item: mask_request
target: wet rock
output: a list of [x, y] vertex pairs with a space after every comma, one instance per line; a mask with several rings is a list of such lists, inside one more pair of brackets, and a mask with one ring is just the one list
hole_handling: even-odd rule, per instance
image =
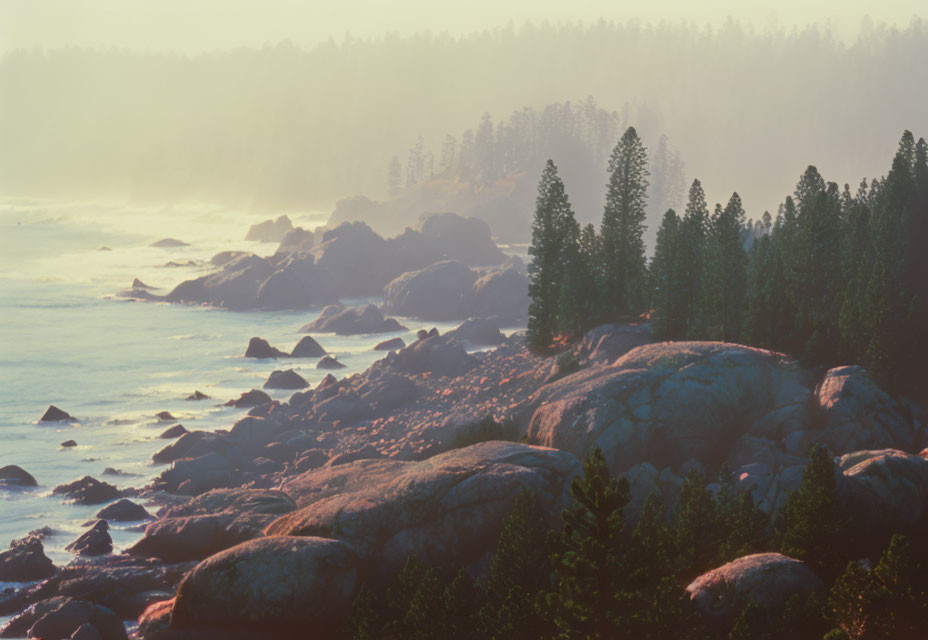
[[65, 547], [66, 550], [80, 556], [98, 556], [107, 554], [112, 552], [112, 541], [109, 531], [109, 526], [106, 520], [97, 520], [93, 526], [74, 541]]
[[154, 416], [161, 421], [173, 421], [178, 420], [170, 412], [166, 411], [161, 411]]
[[319, 360], [316, 366], [317, 369], [334, 370], [346, 368], [346, 366], [340, 362], [335, 358], [327, 355]]
[[44, 579], [53, 575], [56, 570], [51, 560], [45, 556], [42, 541], [42, 536], [35, 533], [32, 533], [25, 537], [11, 542], [8, 550], [0, 553], [0, 581], [21, 582]]
[[276, 370], [272, 372], [264, 384], [264, 388], [281, 389], [302, 389], [309, 386], [308, 382], [301, 376], [292, 369], [286, 370]]
[[178, 459], [173, 462], [171, 468], [164, 471], [153, 481], [152, 487], [164, 491], [181, 493], [185, 495], [195, 495], [219, 487], [228, 485], [232, 479], [232, 472], [235, 468], [235, 463], [223, 454], [212, 451], [203, 455]]
[[318, 332], [342, 335], [372, 334], [396, 331], [403, 331], [407, 329], [393, 318], [385, 318], [382, 312], [376, 305], [368, 304], [360, 307], [351, 307], [343, 309], [333, 305], [324, 308], [320, 315], [316, 320], [300, 329], [300, 333]]
[[570, 480], [580, 469], [579, 460], [569, 453], [514, 443], [487, 442], [435, 456], [421, 462], [402, 462], [394, 460], [362, 460], [309, 472], [288, 480], [281, 487], [301, 508], [274, 521], [266, 530], [267, 535], [326, 535], [343, 540], [357, 549], [362, 558], [376, 558], [377, 571], [389, 576], [412, 554], [428, 564], [454, 563], [465, 565], [481, 557], [495, 545], [500, 529], [516, 495], [525, 490], [534, 491], [544, 502], [554, 522], [565, 501]]
[[159, 439], [171, 439], [178, 438], [189, 432], [182, 424], [178, 424], [168, 428], [159, 435]]
[[313, 358], [325, 356], [326, 352], [318, 342], [310, 336], [304, 336], [293, 349], [291, 353], [291, 357], [306, 358]]
[[0, 468], [0, 489], [7, 488], [27, 488], [36, 487], [37, 483], [34, 477], [22, 468], [16, 465], [7, 465]]
[[194, 457], [206, 454], [221, 448], [226, 437], [224, 434], [197, 430], [186, 433], [177, 440], [161, 449], [152, 456], [152, 460], [157, 464], [169, 463], [185, 457]]
[[355, 555], [348, 545], [334, 540], [311, 537], [275, 537], [253, 540], [214, 555], [198, 565], [180, 585], [171, 618], [171, 627], [182, 629], [199, 625], [235, 626], [240, 624], [259, 625], [311, 625], [315, 635], [323, 636], [335, 630], [347, 613], [357, 589], [358, 581]]
[[149, 290], [155, 288], [145, 283], [138, 278], [134, 278], [132, 283], [131, 288], [136, 289], [140, 289]]
[[155, 242], [148, 246], [154, 247], [167, 248], [189, 246], [189, 244], [180, 240], [173, 238], [165, 238]]
[[195, 392], [186, 398], [186, 400], [191, 401], [197, 401], [211, 398], [207, 395], [198, 390], [195, 391]]
[[69, 448], [76, 447], [78, 443], [74, 440], [66, 440], [60, 444], [60, 447], [65, 448]]
[[103, 640], [103, 638], [99, 631], [91, 623], [85, 623], [77, 628], [68, 640]]
[[37, 620], [28, 631], [29, 637], [45, 640], [63, 640], [68, 638], [83, 625], [89, 625], [96, 629], [103, 640], [127, 640], [127, 636], [122, 623], [111, 610], [91, 603], [73, 599], [69, 599], [64, 603], [50, 611]]
[[122, 522], [129, 522], [145, 520], [152, 517], [144, 507], [125, 498], [122, 498], [98, 511], [95, 516], [96, 518], [109, 521]]
[[49, 405], [46, 411], [40, 419], [39, 422], [46, 422], [75, 421], [77, 420], [66, 412], [53, 405]]
[[463, 263], [455, 261], [443, 261], [431, 265], [420, 270], [406, 273], [391, 281], [384, 289], [384, 308], [386, 312], [400, 315], [440, 321], [456, 319], [464, 314], [464, 298], [471, 290], [478, 275]]
[[273, 358], [288, 357], [288, 354], [273, 347], [265, 339], [258, 337], [252, 337], [245, 352], [244, 357], [249, 358], [260, 358], [258, 359]]
[[762, 553], [742, 557], [698, 577], [685, 589], [700, 610], [713, 617], [734, 617], [745, 603], [752, 602], [759, 605], [769, 612], [780, 610], [790, 596], [797, 595], [804, 600], [812, 593], [824, 589], [821, 581], [803, 562], [775, 553]]
[[52, 491], [53, 495], [63, 496], [76, 504], [93, 505], [111, 501], [121, 497], [121, 492], [113, 485], [97, 480], [90, 476], [86, 476], [81, 479], [55, 487]]
[[407, 345], [401, 337], [396, 337], [381, 342], [375, 345], [374, 350], [379, 351], [392, 351], [401, 349]]
[[281, 215], [275, 220], [268, 220], [251, 226], [245, 238], [246, 241], [269, 242], [280, 242], [293, 227], [289, 217], [285, 215]]
[[484, 318], [472, 318], [467, 320], [455, 329], [446, 333], [446, 337], [451, 337], [476, 346], [495, 346], [502, 343], [506, 337], [501, 333], [497, 322]]
[[271, 397], [266, 393], [257, 389], [252, 390], [241, 394], [239, 398], [227, 401], [224, 406], [233, 406], [239, 408], [246, 408], [258, 406], [272, 402]]

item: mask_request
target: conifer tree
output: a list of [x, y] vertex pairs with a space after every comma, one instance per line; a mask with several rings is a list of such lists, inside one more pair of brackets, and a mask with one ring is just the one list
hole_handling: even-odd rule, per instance
[[654, 256], [651, 263], [652, 305], [653, 314], [651, 321], [652, 331], [656, 337], [675, 339], [685, 337], [687, 329], [686, 287], [686, 273], [690, 267], [682, 262], [683, 229], [680, 220], [671, 208], [665, 214], [657, 234]]
[[718, 521], [717, 505], [707, 488], [703, 474], [694, 468], [688, 472], [681, 487], [674, 522], [674, 536], [676, 540], [681, 571], [685, 576], [692, 577], [712, 567], [715, 563], [721, 537]]
[[388, 171], [388, 190], [390, 195], [396, 195], [401, 190], [402, 180], [402, 167], [399, 159], [395, 154], [389, 162]]
[[646, 150], [633, 127], [629, 127], [611, 154], [608, 167], [609, 176], [604, 212], [601, 227], [604, 263], [604, 294], [606, 311], [621, 316], [635, 315], [642, 310], [643, 294], [646, 278], [646, 267], [643, 238], [646, 214], [646, 202], [648, 182], [648, 160]]
[[686, 311], [686, 331], [684, 337], [695, 337], [697, 329], [697, 315], [700, 296], [700, 281], [706, 236], [709, 220], [709, 214], [703, 189], [699, 180], [694, 180], [690, 188], [686, 210], [682, 222], [680, 249], [680, 264], [685, 266], [685, 277], [682, 288], [685, 298], [683, 305]]
[[746, 297], [747, 277], [747, 256], [744, 250], [742, 236], [745, 220], [745, 215], [739, 194], [734, 193], [723, 210], [718, 204], [710, 222], [702, 259], [700, 331], [703, 337], [716, 340], [737, 341], [740, 335]]

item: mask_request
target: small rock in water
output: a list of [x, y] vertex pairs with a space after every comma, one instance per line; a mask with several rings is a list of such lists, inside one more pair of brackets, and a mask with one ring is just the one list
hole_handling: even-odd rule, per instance
[[70, 483], [59, 485], [52, 490], [53, 495], [64, 496], [77, 504], [90, 505], [111, 501], [122, 496], [121, 492], [113, 485], [97, 480], [89, 475]]
[[152, 517], [144, 507], [125, 498], [122, 498], [98, 511], [94, 517], [103, 520], [120, 522], [133, 521], [138, 521], [148, 519]]
[[98, 251], [112, 251], [112, 249], [110, 247], [106, 246], [102, 246], [98, 248]]
[[317, 363], [316, 368], [319, 369], [335, 370], [338, 369], [346, 368], [346, 366], [338, 361], [334, 357], [330, 356], [325, 356]]
[[301, 389], [309, 386], [306, 380], [296, 373], [292, 368], [288, 370], [276, 370], [272, 372], [264, 384], [264, 388], [285, 389]]
[[399, 337], [389, 339], [378, 343], [374, 348], [375, 351], [390, 351], [404, 348], [406, 345], [405, 341]]
[[16, 465], [7, 465], [0, 468], [0, 488], [15, 488], [36, 487], [37, 483], [34, 477], [22, 468]]
[[253, 389], [250, 391], [242, 393], [240, 397], [226, 402], [224, 406], [233, 406], [239, 408], [246, 408], [258, 406], [271, 402], [272, 400], [268, 394], [260, 390]]
[[310, 336], [304, 336], [297, 344], [291, 352], [291, 357], [312, 358], [325, 356], [326, 352], [320, 344], [315, 339]]
[[112, 540], [109, 533], [109, 526], [106, 520], [100, 520], [95, 521], [97, 522], [87, 531], [64, 548], [78, 556], [98, 556], [107, 554], [112, 552]]
[[137, 475], [126, 472], [122, 470], [111, 467], [106, 467], [102, 473], [103, 475], [116, 476], [132, 476]]
[[76, 447], [78, 443], [74, 440], [66, 440], [59, 445], [63, 448], [69, 448]]
[[178, 424], [168, 428], [159, 435], [159, 439], [170, 439], [177, 438], [183, 435], [189, 431], [181, 424]]
[[149, 290], [155, 288], [145, 283], [138, 278], [134, 278], [131, 288], [134, 289], [144, 289]]
[[252, 337], [245, 352], [244, 357], [249, 358], [256, 358], [261, 359], [287, 357], [288, 354], [271, 346], [267, 340], [259, 337]]
[[44, 579], [54, 574], [56, 570], [51, 560], [45, 556], [42, 541], [41, 531], [36, 531], [21, 539], [13, 540], [10, 544], [9, 550], [0, 553], [0, 581], [21, 582]]
[[40, 419], [40, 422], [76, 421], [76, 419], [66, 412], [53, 405], [49, 405], [49, 407]]
[[186, 398], [186, 400], [191, 401], [197, 401], [211, 398], [207, 395], [198, 390], [195, 391], [195, 392]]
[[177, 419], [169, 412], [167, 411], [162, 411], [157, 413], [155, 417], [162, 421], [173, 421]]
[[176, 247], [189, 246], [189, 244], [180, 240], [173, 238], [165, 238], [151, 244], [150, 246], [153, 247], [165, 248]]

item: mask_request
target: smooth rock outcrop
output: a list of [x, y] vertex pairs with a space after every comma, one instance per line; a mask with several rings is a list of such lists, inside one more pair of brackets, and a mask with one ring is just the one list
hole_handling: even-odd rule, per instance
[[382, 341], [373, 347], [375, 351], [392, 351], [404, 348], [406, 345], [405, 341], [400, 336]]
[[197, 401], [211, 398], [210, 396], [196, 389], [195, 392], [187, 397], [186, 396], [186, 400], [191, 401]]
[[21, 582], [45, 579], [55, 574], [56, 569], [51, 560], [45, 555], [41, 535], [34, 532], [23, 538], [11, 541], [9, 549], [0, 553], [0, 581]]
[[456, 261], [442, 261], [416, 271], [406, 273], [391, 281], [384, 289], [384, 308], [386, 312], [406, 316], [416, 317], [424, 320], [441, 321], [450, 320], [460, 317], [464, 312], [464, 298], [471, 290], [478, 275], [463, 263]]
[[301, 338], [290, 354], [291, 357], [300, 358], [315, 358], [325, 356], [326, 352], [322, 346], [313, 338], [307, 335]]
[[331, 305], [324, 308], [317, 319], [311, 323], [303, 326], [299, 331], [303, 333], [312, 332], [333, 333], [340, 335], [372, 334], [407, 330], [399, 322], [392, 318], [385, 318], [380, 308], [373, 304], [369, 304], [358, 307], [343, 308]]
[[173, 248], [180, 247], [189, 246], [189, 244], [180, 240], [173, 238], [168, 237], [154, 242], [148, 245], [152, 247], [165, 248]]
[[317, 362], [316, 368], [326, 370], [336, 370], [346, 368], [346, 366], [340, 362], [334, 357], [326, 355]]
[[795, 594], [804, 599], [814, 592], [822, 590], [824, 586], [820, 579], [802, 562], [777, 553], [762, 553], [742, 557], [706, 573], [700, 576], [687, 586], [686, 590], [699, 609], [710, 616], [719, 617], [734, 616], [745, 602], [753, 602], [768, 611], [776, 611], [782, 608], [789, 597]]
[[99, 510], [95, 515], [96, 518], [109, 521], [122, 522], [129, 522], [145, 520], [152, 518], [151, 514], [142, 506], [125, 498], [122, 498], [114, 502]]
[[126, 640], [127, 636], [122, 623], [112, 611], [104, 607], [88, 602], [68, 598], [59, 606], [46, 613], [34, 623], [28, 632], [28, 637], [44, 640], [65, 640], [69, 638], [80, 628], [86, 625], [91, 627], [97, 631], [102, 640]]
[[249, 358], [268, 359], [275, 358], [288, 357], [288, 354], [270, 345], [268, 341], [259, 337], [252, 337], [249, 341], [244, 357]]
[[442, 376], [459, 376], [465, 373], [477, 364], [476, 359], [467, 353], [464, 344], [446, 335], [421, 339], [397, 352], [390, 352], [381, 362], [384, 367], [409, 374], [422, 373], [429, 373]]
[[64, 548], [77, 556], [98, 556], [107, 554], [113, 552], [112, 539], [109, 533], [109, 526], [106, 520], [96, 520], [93, 526]]
[[442, 213], [438, 214], [423, 214], [420, 219], [419, 230], [447, 259], [458, 260], [472, 266], [496, 265], [504, 262], [506, 256], [492, 240], [490, 227], [485, 221], [472, 217], [464, 217], [454, 213]]
[[271, 373], [264, 384], [264, 388], [279, 389], [302, 389], [309, 386], [308, 382], [301, 376], [292, 369], [286, 370], [276, 370]]
[[239, 398], [230, 400], [224, 406], [233, 406], [239, 408], [247, 408], [254, 407], [269, 403], [273, 400], [267, 393], [257, 389], [242, 393]]
[[465, 321], [456, 328], [446, 333], [445, 336], [456, 339], [474, 346], [495, 346], [500, 344], [506, 339], [500, 330], [498, 323], [492, 320], [484, 318], [472, 318]]
[[53, 495], [62, 496], [77, 504], [88, 505], [93, 505], [111, 501], [121, 497], [121, 492], [113, 485], [97, 480], [89, 475], [78, 480], [57, 486], [52, 491]]
[[212, 556], [197, 566], [180, 585], [171, 617], [171, 627], [178, 629], [194, 628], [201, 625], [223, 627], [258, 626], [266, 633], [269, 628], [313, 628], [313, 634], [323, 637], [337, 629], [347, 613], [358, 586], [357, 558], [349, 546], [339, 541], [315, 537], [271, 537], [249, 541]]
[[49, 405], [46, 411], [39, 420], [41, 422], [51, 422], [76, 421], [76, 419], [66, 412], [53, 405]]
[[249, 229], [245, 237], [245, 241], [268, 242], [280, 242], [293, 227], [291, 220], [286, 215], [282, 215], [274, 220], [267, 220], [263, 222], [252, 225]]
[[421, 462], [401, 462], [394, 460], [361, 460], [308, 473], [288, 481], [280, 488], [303, 507], [274, 521], [266, 530], [267, 535], [322, 535], [346, 541], [365, 558], [376, 558], [376, 573], [383, 577], [398, 569], [408, 556], [414, 555], [427, 564], [441, 565], [447, 563], [465, 565], [483, 556], [496, 542], [503, 520], [508, 514], [515, 496], [525, 490], [533, 491], [544, 500], [554, 519], [564, 504], [570, 480], [580, 469], [578, 458], [566, 452], [506, 442], [487, 442], [432, 457]]
[[34, 477], [24, 469], [16, 465], [7, 465], [0, 468], [0, 489], [9, 488], [32, 488], [38, 486]]
[[530, 300], [528, 296], [528, 278], [523, 268], [511, 262], [507, 266], [492, 270], [478, 278], [470, 291], [464, 296], [463, 307], [466, 313], [461, 317], [495, 317], [504, 318], [510, 321], [523, 321], [527, 317]]
[[178, 424], [168, 428], [159, 435], [159, 439], [171, 439], [178, 438], [189, 432], [182, 424]]

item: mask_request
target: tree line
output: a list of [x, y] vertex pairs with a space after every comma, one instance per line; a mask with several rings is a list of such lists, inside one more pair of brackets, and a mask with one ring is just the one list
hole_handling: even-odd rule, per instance
[[540, 180], [532, 230], [528, 340], [535, 349], [545, 350], [560, 336], [575, 337], [601, 321], [650, 319], [653, 335], [665, 339], [723, 340], [773, 349], [797, 355], [810, 364], [862, 363], [885, 384], [911, 387], [925, 375], [920, 364], [928, 353], [928, 144], [905, 131], [886, 177], [862, 182], [856, 192], [825, 180], [813, 165], [802, 174], [794, 194], [786, 197], [775, 220], [766, 211], [758, 223], [748, 223], [739, 193], [710, 213], [700, 181], [693, 180], [683, 215], [668, 208], [659, 227], [653, 257], [647, 262], [642, 239], [649, 182], [647, 153], [634, 128], [629, 127], [611, 154], [604, 212], [599, 232], [591, 224], [580, 230], [554, 163], [549, 161]]
[[[346, 635], [356, 640], [395, 638], [474, 640], [478, 639], [727, 640], [821, 640], [916, 640], [928, 626], [928, 560], [924, 546], [898, 533], [880, 540], [873, 567], [860, 562], [860, 541], [849, 537], [847, 516], [841, 512], [837, 497], [834, 460], [826, 448], [816, 444], [800, 485], [772, 521], [754, 505], [750, 492], [736, 492], [732, 475], [723, 467], [713, 491], [699, 469], [689, 471], [670, 515], [658, 493], [648, 496], [634, 523], [626, 513], [631, 498], [627, 479], [611, 476], [601, 451], [593, 450], [570, 489], [571, 503], [561, 516], [561, 527], [553, 529], [537, 497], [527, 493], [517, 497], [483, 577], [475, 580], [461, 567], [429, 567], [413, 557], [385, 589], [363, 588], [355, 600]], [[795, 594], [776, 608], [765, 609], [755, 602], [734, 602], [732, 615], [717, 620], [697, 610], [684, 586], [709, 569], [747, 554], [774, 550], [802, 560], [823, 580], [826, 590], [805, 597]]]

